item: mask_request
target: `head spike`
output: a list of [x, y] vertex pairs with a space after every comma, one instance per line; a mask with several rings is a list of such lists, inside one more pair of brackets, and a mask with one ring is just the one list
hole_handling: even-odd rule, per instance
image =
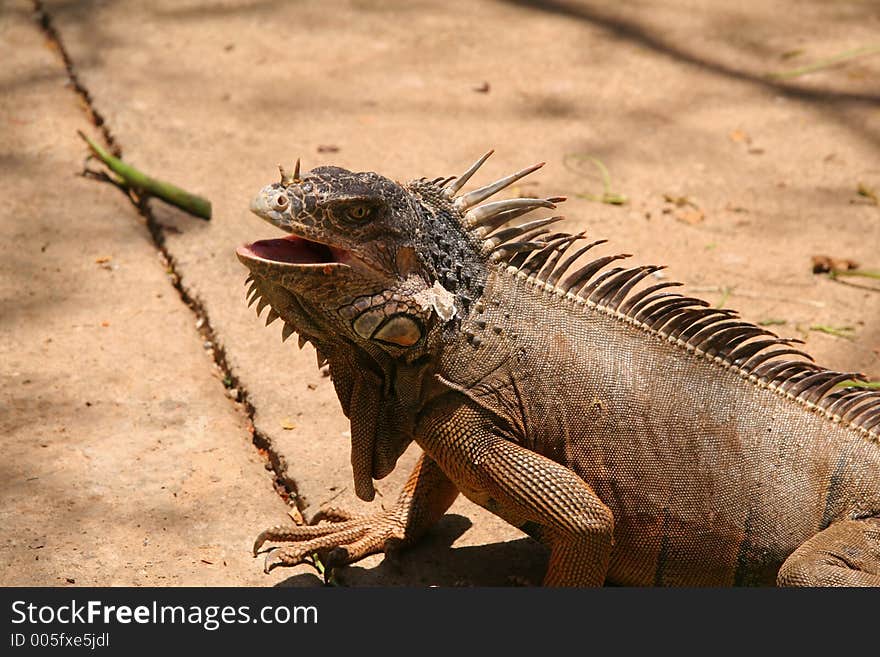
[[847, 390], [845, 389], [838, 392], [834, 401], [828, 400], [825, 410], [830, 414], [840, 417], [861, 400], [878, 396], [878, 391], [854, 391], [851, 387]]
[[757, 370], [763, 364], [765, 367], [767, 365], [766, 361], [770, 361], [775, 358], [787, 355], [792, 355], [801, 356], [810, 360], [813, 357], [803, 351], [792, 348], [786, 348], [777, 350], [765, 351], [761, 351], [740, 365], [741, 368], [760, 377], [763, 375]]
[[[518, 269], [522, 269], [525, 262], [536, 255], [535, 252], [521, 252], [511, 256], [506, 263], [510, 266], [513, 266]], [[539, 240], [545, 245], [538, 252], [543, 251], [550, 242], [564, 236], [564, 233], [553, 233], [539, 237]]]
[[492, 202], [469, 210], [464, 217], [464, 224], [466, 228], [471, 229], [490, 223], [491, 219], [505, 212], [512, 210], [523, 210], [528, 211], [538, 208], [556, 209], [556, 204], [549, 199], [525, 198], [515, 198]]
[[457, 192], [461, 189], [473, 175], [495, 151], [491, 149], [473, 164], [462, 174], [451, 182], [444, 188], [443, 192], [446, 197], [450, 199], [454, 197]]
[[537, 276], [542, 267], [544, 267], [548, 259], [552, 256], [561, 248], [561, 244], [573, 241], [576, 237], [566, 234], [551, 234], [543, 238], [544, 248], [526, 255], [522, 258], [517, 258], [515, 265], [512, 258], [509, 264], [515, 266], [520, 270], [528, 274]]
[[811, 375], [802, 380], [794, 387], [788, 391], [795, 396], [800, 396], [808, 402], [816, 404], [835, 386], [845, 381], [852, 380], [865, 381], [867, 380], [863, 374], [851, 372], [847, 373], [835, 372], [824, 372], [820, 374]]
[[278, 164], [278, 168], [281, 176], [281, 184], [286, 187], [293, 183], [293, 177], [289, 173], [282, 164]]
[[553, 216], [555, 217], [543, 218], [505, 229], [485, 241], [485, 249], [490, 251], [500, 244], [504, 243], [521, 236], [534, 230], [563, 220], [565, 216]]
[[[525, 205], [524, 207], [505, 211], [491, 218], [484, 220], [475, 230], [482, 236], [486, 236], [495, 230], [519, 217], [532, 211], [534, 208]], [[567, 200], [564, 197], [550, 197], [542, 200], [554, 204]]]
[[559, 280], [579, 257], [594, 247], [608, 241], [606, 240], [598, 240], [581, 247], [574, 252], [568, 255], [564, 261], [549, 274], [547, 281], [551, 286], [555, 286]]
[[506, 243], [494, 248], [490, 256], [494, 261], [507, 255], [525, 252], [530, 252], [544, 247], [543, 243], [537, 242], [515, 242], [513, 243]]
[[560, 287], [567, 292], [571, 292], [577, 294], [580, 289], [585, 286], [598, 271], [611, 262], [628, 256], [623, 254], [602, 257], [588, 263], [571, 274], [561, 283]]
[[554, 246], [553, 251], [551, 255], [536, 273], [537, 278], [546, 282], [551, 275], [558, 263], [569, 247], [576, 241], [584, 237], [585, 233], [582, 232], [575, 235], [570, 235], [566, 237], [561, 241], [551, 242]]
[[280, 164], [278, 166], [281, 176], [281, 184], [286, 187], [296, 182], [300, 182], [300, 161], [299, 157], [296, 161], [294, 171], [292, 175]]
[[544, 166], [545, 162], [541, 162], [521, 170], [515, 173], [500, 179], [492, 183], [455, 199], [454, 204], [458, 210], [465, 210], [477, 204], [520, 179], [530, 174]]

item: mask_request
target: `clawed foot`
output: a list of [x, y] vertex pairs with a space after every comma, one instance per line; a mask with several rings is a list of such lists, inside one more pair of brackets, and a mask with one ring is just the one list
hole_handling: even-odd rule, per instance
[[272, 547], [265, 551], [264, 572], [268, 573], [278, 566], [288, 567], [309, 562], [316, 553], [325, 567], [325, 579], [333, 568], [355, 562], [371, 554], [385, 551], [404, 539], [404, 528], [394, 515], [388, 512], [366, 517], [358, 517], [338, 509], [327, 509], [316, 514], [310, 525], [281, 525], [272, 527], [262, 532], [255, 541], [253, 552], [256, 557], [266, 542], [284, 542], [292, 545]]

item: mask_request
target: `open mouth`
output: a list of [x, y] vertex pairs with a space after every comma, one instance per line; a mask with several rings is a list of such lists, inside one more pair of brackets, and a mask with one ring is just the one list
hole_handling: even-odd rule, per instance
[[275, 263], [282, 263], [296, 265], [311, 265], [344, 264], [348, 257], [347, 251], [313, 241], [294, 235], [289, 235], [281, 238], [262, 240], [241, 246], [237, 250], [238, 255], [247, 258], [256, 258]]

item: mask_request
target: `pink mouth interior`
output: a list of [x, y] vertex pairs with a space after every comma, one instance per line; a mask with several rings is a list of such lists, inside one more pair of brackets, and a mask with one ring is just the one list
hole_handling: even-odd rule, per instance
[[282, 238], [261, 240], [240, 248], [251, 255], [270, 261], [294, 264], [320, 264], [338, 262], [334, 257], [334, 249], [326, 245], [311, 241], [293, 235]]

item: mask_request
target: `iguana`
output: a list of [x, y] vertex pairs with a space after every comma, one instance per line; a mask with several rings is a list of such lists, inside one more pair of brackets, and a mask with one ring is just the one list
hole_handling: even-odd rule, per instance
[[600, 585], [880, 585], [880, 391], [853, 385], [862, 375], [820, 368], [790, 340], [739, 319], [734, 312], [667, 290], [679, 284], [654, 275], [660, 266], [609, 267], [627, 255], [583, 256], [602, 242], [551, 229], [561, 216], [514, 222], [533, 210], [553, 209], [563, 198], [486, 200], [542, 165], [535, 165], [467, 193], [459, 193], [492, 151], [459, 176], [398, 183], [375, 173], [323, 166], [304, 174], [281, 169], [281, 182], [267, 185], [252, 202], [250, 210], [290, 235], [238, 247], [237, 256], [249, 269], [249, 298], [259, 313], [269, 305], [267, 324], [281, 317], [285, 341], [294, 331], [317, 347], [319, 364], [327, 363], [343, 410], [351, 422], [351, 458], [356, 494], [365, 501], [374, 497], [373, 481], [388, 475], [412, 440], [424, 451], [394, 507], [364, 518], [333, 511], [316, 524], [272, 527], [258, 535], [254, 554], [268, 541], [288, 543], [267, 552], [265, 568], [296, 565], [318, 552], [331, 567], [413, 543], [443, 515], [459, 492], [550, 547], [545, 585], [587, 586]]

